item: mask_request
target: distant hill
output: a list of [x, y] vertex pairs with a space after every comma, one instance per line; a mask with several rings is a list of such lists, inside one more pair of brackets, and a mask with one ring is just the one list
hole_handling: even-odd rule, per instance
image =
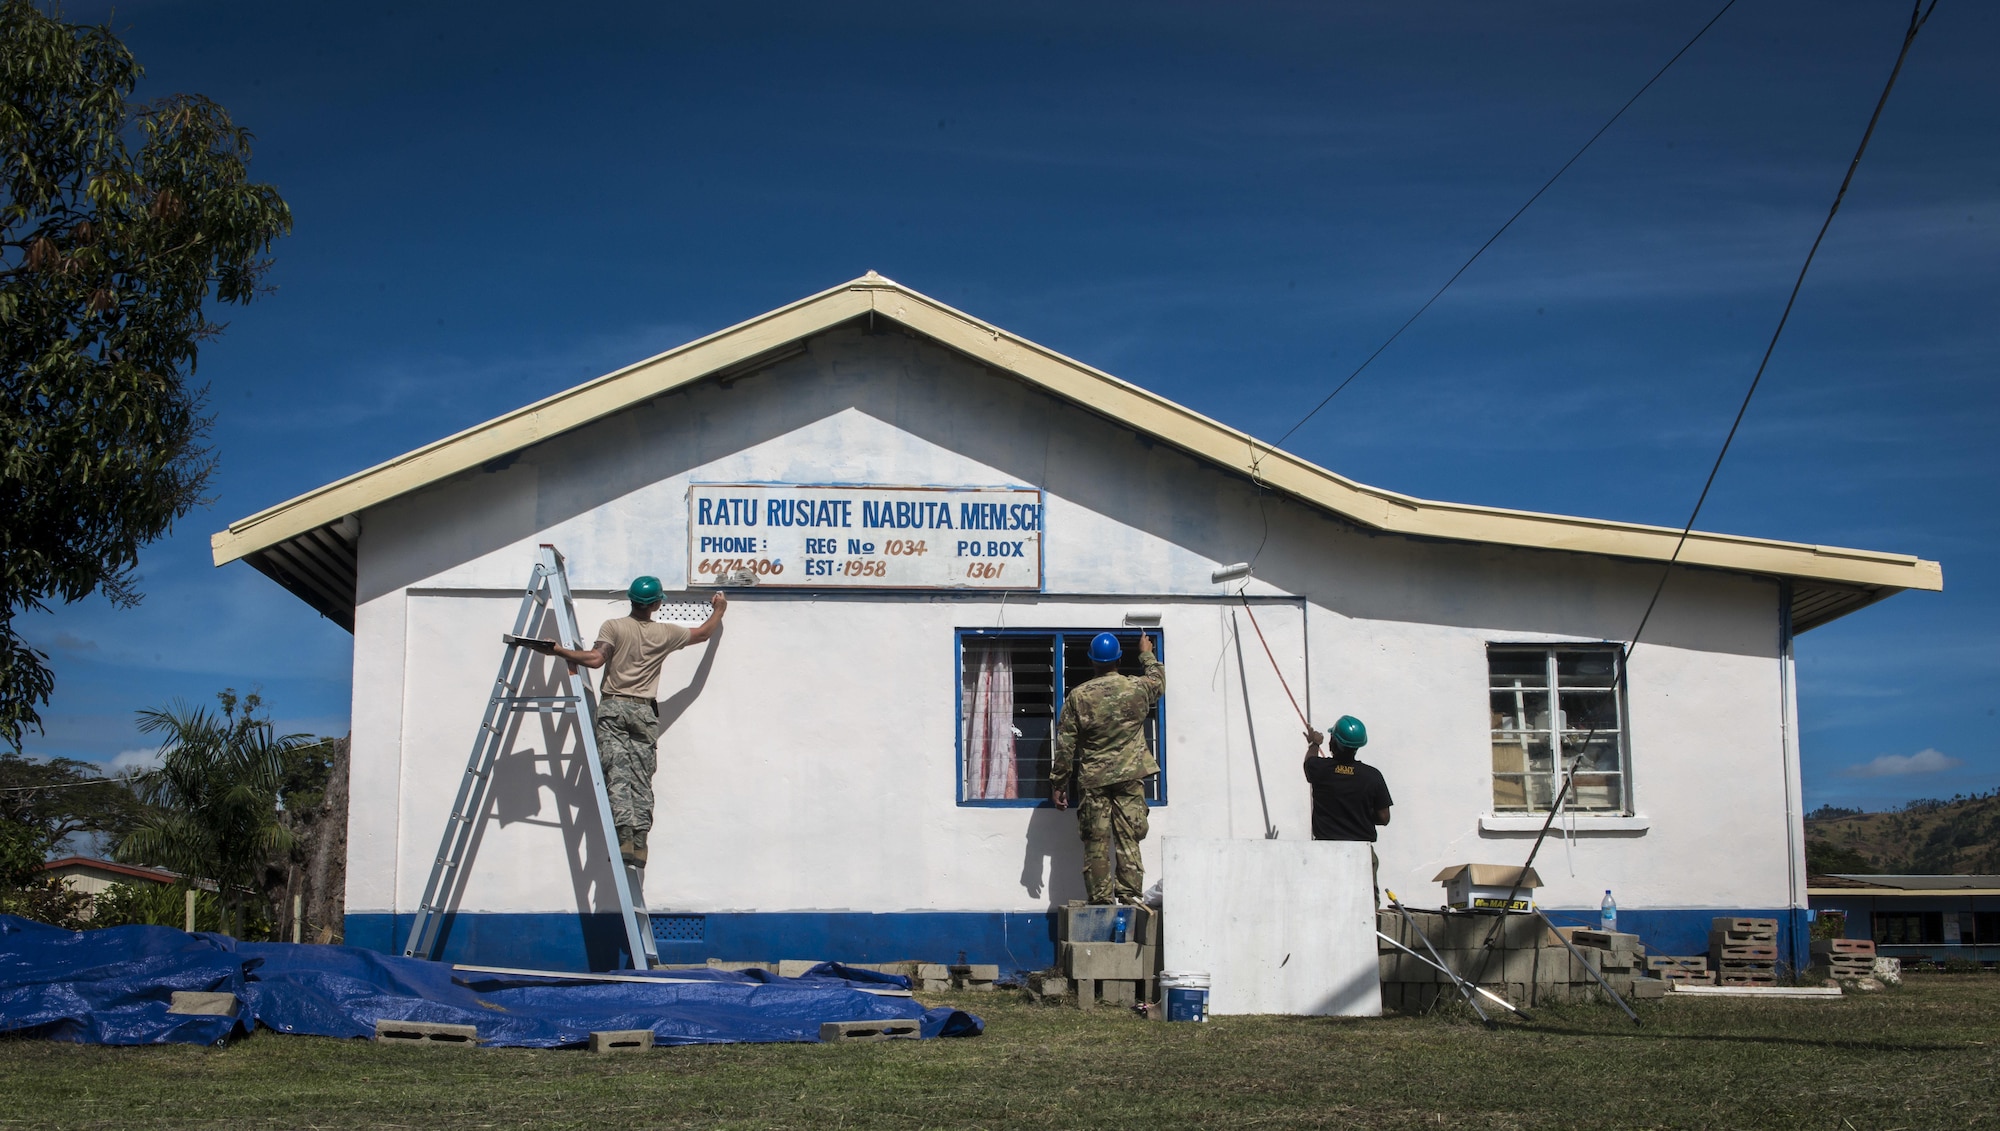
[[1807, 815], [1805, 825], [1809, 870], [1818, 874], [1841, 873], [1934, 875], [1955, 874], [2000, 874], [2000, 789], [1983, 794], [1911, 802], [1897, 811], [1874, 813], [1825, 806]]

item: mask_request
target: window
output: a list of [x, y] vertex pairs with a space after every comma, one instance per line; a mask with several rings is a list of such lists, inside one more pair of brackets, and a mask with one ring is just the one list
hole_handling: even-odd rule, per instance
[[1552, 754], [1559, 740], [1564, 759], [1576, 761], [1576, 772], [1565, 812], [1622, 814], [1628, 811], [1625, 758], [1626, 734], [1618, 676], [1621, 653], [1616, 646], [1541, 646], [1493, 645], [1488, 648], [1494, 812], [1547, 813], [1566, 768]]
[[1872, 916], [1873, 934], [1875, 942], [1885, 944], [1938, 944], [1944, 941], [1943, 914], [1938, 912], [1890, 913], [1877, 912]]
[[[1068, 630], [967, 629], [958, 631], [959, 709], [959, 802], [974, 805], [1036, 805], [1049, 798], [1054, 736], [1061, 706], [1068, 689], [1093, 677], [1087, 645], [1098, 632], [1113, 631], [1124, 648], [1118, 671], [1131, 675], [1141, 674], [1137, 630], [1076, 629]], [[1149, 803], [1160, 804], [1165, 801], [1164, 696], [1150, 715], [1145, 737], [1163, 771], [1146, 783]], [[1157, 629], [1147, 629], [1164, 664], [1164, 641]]]

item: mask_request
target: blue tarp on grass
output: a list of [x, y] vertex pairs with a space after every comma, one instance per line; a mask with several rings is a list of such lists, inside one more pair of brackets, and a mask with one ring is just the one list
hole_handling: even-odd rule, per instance
[[[353, 947], [239, 942], [226, 936], [139, 925], [75, 932], [0, 914], [0, 1033], [109, 1045], [172, 1043], [214, 1044], [260, 1025], [282, 1033], [371, 1038], [378, 1019], [475, 1025], [482, 1045], [556, 1048], [586, 1044], [591, 1031], [651, 1029], [658, 1044], [816, 1041], [822, 1021], [918, 1019], [924, 1037], [977, 1035], [984, 1027], [976, 1016], [947, 1008], [928, 1009], [912, 998], [867, 993], [859, 985], [907, 987], [907, 979], [823, 964], [799, 978], [705, 970], [652, 972], [658, 983], [470, 972], [441, 963], [395, 957]], [[242, 1003], [239, 1018], [170, 1015], [167, 1011], [173, 991], [234, 992]]]

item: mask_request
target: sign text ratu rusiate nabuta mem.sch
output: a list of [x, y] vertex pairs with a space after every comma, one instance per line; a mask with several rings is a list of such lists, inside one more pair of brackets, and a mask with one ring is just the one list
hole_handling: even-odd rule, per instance
[[1032, 488], [968, 487], [825, 486], [780, 484], [696, 484], [689, 488], [689, 580], [696, 586], [749, 584], [805, 588], [975, 589], [1039, 590], [1042, 582], [1043, 502], [1041, 492]]

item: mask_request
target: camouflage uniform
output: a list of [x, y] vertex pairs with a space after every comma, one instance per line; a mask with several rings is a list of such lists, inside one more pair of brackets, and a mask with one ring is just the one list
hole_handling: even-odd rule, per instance
[[[1084, 873], [1090, 902], [1101, 903], [1140, 899], [1144, 888], [1140, 845], [1149, 827], [1143, 780], [1160, 772], [1159, 764], [1145, 740], [1145, 720], [1164, 690], [1164, 668], [1149, 651], [1140, 653], [1145, 674], [1137, 678], [1115, 673], [1095, 677], [1071, 690], [1064, 703], [1055, 739], [1051, 780], [1061, 789], [1074, 770], [1079, 827], [1084, 847]], [[1116, 846], [1115, 882], [1111, 850]]]
[[596, 737], [614, 824], [621, 838], [629, 831], [635, 844], [644, 845], [652, 822], [654, 802], [653, 790], [659, 722], [656, 703], [619, 695], [604, 697], [599, 705], [596, 729]]

